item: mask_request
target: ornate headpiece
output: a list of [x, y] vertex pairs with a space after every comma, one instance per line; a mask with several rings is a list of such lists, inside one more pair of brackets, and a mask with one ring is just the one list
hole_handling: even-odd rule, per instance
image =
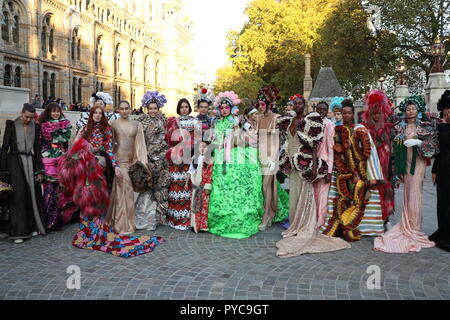
[[272, 103], [276, 101], [281, 99], [281, 97], [279, 94], [280, 92], [278, 88], [274, 86], [269, 86], [259, 90], [257, 94], [257, 101], [261, 101], [265, 103], [268, 107]]
[[401, 102], [399, 108], [400, 111], [405, 112], [407, 107], [409, 104], [413, 104], [415, 105], [418, 112], [424, 112], [428, 109], [427, 108], [426, 104], [422, 96], [417, 95], [413, 95], [413, 96], [408, 97]]
[[214, 102], [214, 94], [206, 88], [202, 88], [201, 90], [194, 98], [195, 103], [206, 102], [210, 105]]
[[152, 103], [156, 103], [158, 107], [158, 108], [162, 108], [167, 101], [166, 97], [162, 94], [161, 94], [157, 91], [147, 91], [141, 100], [142, 106], [147, 107]]
[[222, 104], [228, 104], [231, 108], [231, 114], [236, 114], [239, 110], [237, 106], [237, 105], [241, 103], [241, 100], [239, 99], [237, 94], [233, 91], [226, 91], [220, 93], [215, 97], [214, 106], [217, 110]]
[[114, 103], [112, 98], [108, 93], [104, 92], [99, 92], [92, 94], [90, 101], [91, 105], [94, 106], [95, 102], [99, 100], [102, 100], [105, 105], [113, 105]]
[[342, 109], [342, 103], [345, 99], [345, 97], [337, 97], [339, 96], [335, 97], [331, 100], [330, 107], [331, 111], [333, 111], [334, 112]]
[[296, 94], [292, 96], [289, 98], [289, 101], [293, 101], [297, 99], [304, 99], [304, 96], [300, 94]]
[[442, 95], [437, 104], [437, 107], [438, 111], [442, 112], [445, 109], [450, 108], [450, 90], [446, 90]]
[[383, 92], [379, 90], [371, 90], [370, 92], [365, 95], [365, 99], [366, 109], [364, 113], [363, 117], [367, 117], [371, 112], [376, 105], [380, 110], [383, 116], [383, 118], [385, 118], [389, 117], [392, 113], [392, 108], [391, 110], [392, 103], [387, 97], [384, 92]]

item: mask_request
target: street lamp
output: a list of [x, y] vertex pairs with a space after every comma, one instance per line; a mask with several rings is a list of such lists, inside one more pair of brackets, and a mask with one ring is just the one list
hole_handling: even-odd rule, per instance
[[396, 70], [399, 74], [398, 86], [399, 85], [405, 85], [406, 83], [405, 76], [406, 68], [405, 63], [403, 58], [401, 58], [399, 62], [399, 64], [396, 69]]
[[444, 70], [440, 60], [441, 60], [441, 56], [445, 56], [445, 46], [442, 42], [439, 35], [438, 34], [431, 49], [431, 54], [433, 55], [434, 59], [434, 63], [430, 71], [430, 73], [437, 73], [444, 72]]
[[386, 80], [384, 76], [382, 76], [381, 78], [380, 76], [379, 82], [381, 83], [381, 87], [380, 88], [382, 92], [383, 89], [383, 82]]

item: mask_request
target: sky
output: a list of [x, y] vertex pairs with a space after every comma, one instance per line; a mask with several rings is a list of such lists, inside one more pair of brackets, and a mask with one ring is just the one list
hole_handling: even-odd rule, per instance
[[205, 81], [209, 83], [213, 82], [215, 78], [215, 71], [229, 62], [226, 54], [227, 40], [226, 36], [229, 29], [240, 30], [244, 25], [248, 18], [244, 13], [245, 8], [249, 0], [184, 0], [185, 7], [194, 24], [193, 29], [194, 42], [193, 44], [195, 69], [205, 74], [207, 79], [195, 79], [195, 81]]

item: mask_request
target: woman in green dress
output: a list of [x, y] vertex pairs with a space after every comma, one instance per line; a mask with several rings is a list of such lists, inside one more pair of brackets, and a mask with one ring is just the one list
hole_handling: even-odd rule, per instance
[[215, 131], [214, 144], [215, 148], [213, 173], [212, 178], [212, 188], [210, 198], [208, 222], [209, 226], [209, 232], [220, 236], [238, 239], [247, 238], [258, 232], [258, 228], [264, 211], [262, 189], [262, 180], [261, 171], [258, 159], [257, 148], [237, 142], [239, 133], [239, 121], [234, 115], [238, 111], [237, 106], [240, 102], [237, 95], [233, 91], [229, 92], [219, 93], [215, 100], [215, 107], [219, 109], [220, 116], [215, 123]]

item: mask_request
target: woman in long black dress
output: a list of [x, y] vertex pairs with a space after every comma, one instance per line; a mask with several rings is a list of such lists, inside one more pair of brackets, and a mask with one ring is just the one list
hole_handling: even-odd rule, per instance
[[438, 103], [438, 109], [441, 113], [441, 118], [443, 118], [444, 122], [438, 125], [438, 135], [440, 152], [435, 159], [432, 170], [432, 178], [437, 187], [437, 208], [438, 228], [439, 229], [428, 238], [435, 243], [437, 247], [450, 252], [450, 199], [449, 195], [450, 183], [450, 90], [446, 90], [442, 96]]

